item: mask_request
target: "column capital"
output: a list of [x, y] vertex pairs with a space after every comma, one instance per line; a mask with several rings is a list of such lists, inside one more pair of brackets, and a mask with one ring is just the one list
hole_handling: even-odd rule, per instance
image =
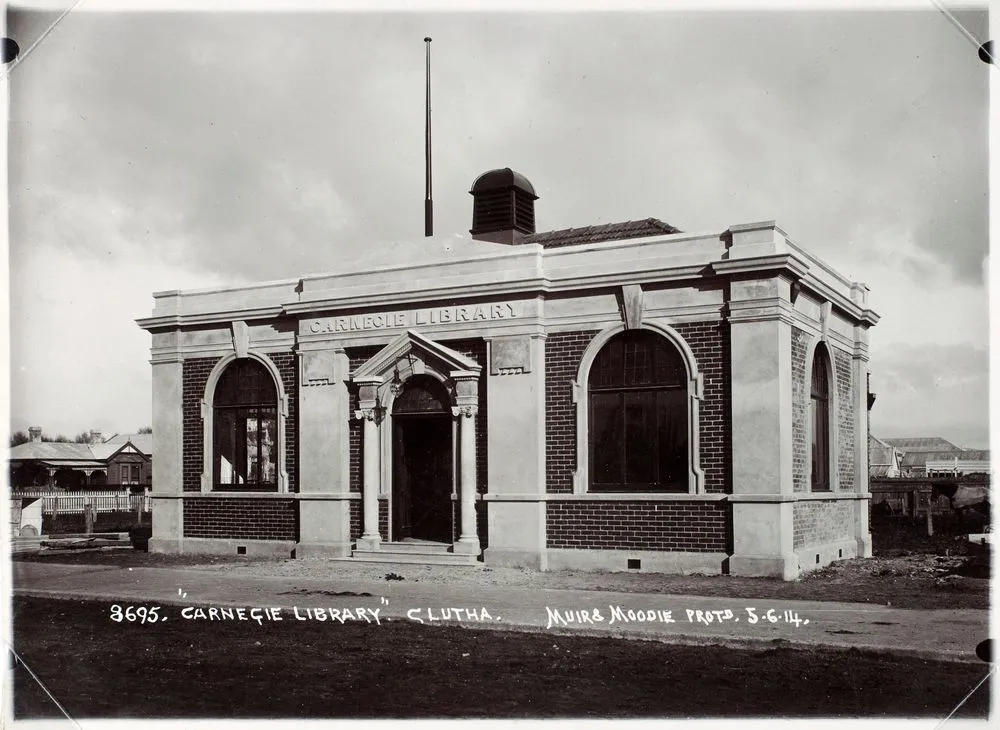
[[384, 409], [376, 406], [375, 407], [365, 408], [354, 410], [353, 415], [355, 420], [373, 422], [377, 424], [381, 422]]
[[470, 418], [478, 414], [478, 405], [460, 405], [458, 406], [452, 406], [452, 412], [453, 416], [458, 417], [464, 416]]

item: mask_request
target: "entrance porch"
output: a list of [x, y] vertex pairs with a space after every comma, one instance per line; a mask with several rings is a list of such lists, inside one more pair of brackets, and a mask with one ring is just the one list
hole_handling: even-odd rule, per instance
[[[385, 562], [476, 564], [481, 552], [476, 516], [476, 416], [478, 412], [480, 365], [467, 357], [410, 330], [385, 347], [355, 371], [350, 378], [358, 389], [359, 405], [353, 416], [362, 422], [362, 533], [352, 552], [352, 559]], [[388, 501], [388, 534], [380, 534], [378, 504], [381, 497]]]

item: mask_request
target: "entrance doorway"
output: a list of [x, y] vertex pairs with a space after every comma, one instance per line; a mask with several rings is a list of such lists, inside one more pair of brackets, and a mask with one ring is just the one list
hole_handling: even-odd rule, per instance
[[392, 541], [416, 540], [451, 543], [453, 539], [453, 507], [452, 503], [453, 471], [452, 421], [449, 396], [444, 386], [431, 376], [409, 377], [393, 406], [393, 502]]

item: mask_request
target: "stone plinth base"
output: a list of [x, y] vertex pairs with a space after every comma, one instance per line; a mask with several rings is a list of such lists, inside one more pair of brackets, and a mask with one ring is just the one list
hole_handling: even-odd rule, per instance
[[184, 538], [177, 540], [158, 538], [150, 538], [149, 545], [149, 552], [184, 554], [203, 554], [237, 556], [291, 558], [297, 545], [291, 541], [277, 541], [230, 539]]
[[734, 576], [755, 577], [779, 577], [785, 580], [794, 580], [800, 573], [798, 556], [794, 553], [784, 555], [773, 556], [761, 555], [733, 555], [729, 560], [729, 574]]
[[[722, 552], [678, 552], [554, 549], [544, 551], [548, 570], [620, 571], [686, 574], [698, 573], [709, 574], [721, 574], [723, 563], [727, 556]], [[629, 568], [629, 560], [638, 561], [638, 568]]]
[[484, 564], [495, 567], [510, 567], [527, 568], [535, 570], [546, 570], [547, 568], [545, 552], [507, 548], [488, 547], [484, 552]]
[[351, 543], [300, 542], [296, 545], [295, 552], [297, 558], [336, 558], [349, 557], [353, 548]]

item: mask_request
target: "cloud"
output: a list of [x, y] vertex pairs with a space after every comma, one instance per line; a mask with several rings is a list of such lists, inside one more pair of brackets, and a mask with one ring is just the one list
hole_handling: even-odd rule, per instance
[[871, 365], [872, 376], [871, 387], [877, 394], [877, 402], [872, 411], [872, 431], [879, 436], [941, 436], [948, 438], [953, 432], [959, 446], [988, 448], [989, 382], [987, 349], [965, 345], [921, 344], [899, 344], [872, 356]]
[[110, 264], [108, 258], [39, 247], [19, 261], [10, 288], [13, 316], [11, 324], [11, 426], [13, 431], [40, 424], [49, 435], [61, 433], [71, 436], [83, 429], [96, 428], [109, 432], [133, 430], [151, 422], [150, 337], [133, 320], [148, 315], [152, 307], [151, 292], [176, 287], [192, 288], [228, 284], [217, 276], [174, 265], [151, 265], [140, 256], [119, 253]]
[[[56, 344], [25, 333], [30, 321], [73, 321], [78, 312], [115, 311], [126, 322], [118, 337], [137, 337], [130, 319], [148, 314], [152, 289], [279, 278], [354, 267], [376, 252], [405, 259], [436, 249], [423, 243], [424, 145], [424, 36], [432, 35], [435, 232], [449, 239], [471, 226], [470, 184], [483, 171], [508, 165], [528, 176], [540, 192], [536, 212], [540, 230], [657, 216], [687, 231], [721, 230], [735, 223], [774, 218], [798, 243], [854, 279], [867, 281], [882, 321], [872, 332], [873, 374], [903, 345], [985, 346], [988, 330], [981, 262], [986, 253], [987, 68], [939, 12], [919, 12], [493, 14], [399, 13], [71, 13], [11, 78], [10, 171], [11, 267], [21, 294], [38, 302], [15, 312], [16, 354], [31, 372], [46, 372], [62, 356]], [[89, 355], [74, 362], [83, 383], [101, 379], [103, 337], [96, 332], [73, 345]], [[88, 280], [133, 289], [135, 308], [83, 283]], [[960, 17], [975, 33], [985, 34], [987, 14], [977, 11]], [[14, 12], [14, 22], [36, 33], [40, 16]], [[957, 424], [962, 416], [940, 400], [941, 414]], [[968, 411], [969, 422], [986, 423], [981, 411]]]

